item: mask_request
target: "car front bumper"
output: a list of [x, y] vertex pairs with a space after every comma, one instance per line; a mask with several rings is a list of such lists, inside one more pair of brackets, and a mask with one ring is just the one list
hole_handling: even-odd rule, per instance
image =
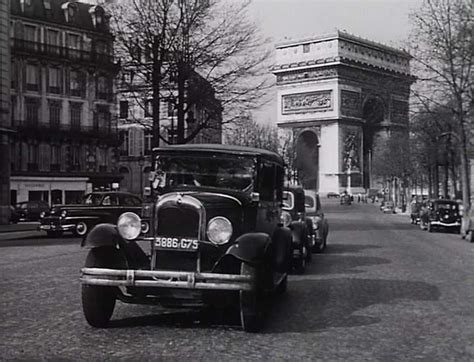
[[110, 286], [124, 286], [145, 287], [172, 288], [202, 290], [227, 290], [232, 291], [249, 290], [253, 290], [253, 281], [251, 276], [247, 275], [189, 272], [174, 271], [152, 270], [123, 270], [100, 268], [82, 268], [81, 273], [80, 282], [87, 285]]
[[459, 222], [448, 223], [440, 221], [432, 221], [430, 222], [432, 226], [452, 227], [460, 227], [461, 225], [461, 223]]
[[76, 225], [74, 224], [42, 224], [38, 226], [39, 230], [48, 231], [69, 231], [74, 230], [74, 229]]

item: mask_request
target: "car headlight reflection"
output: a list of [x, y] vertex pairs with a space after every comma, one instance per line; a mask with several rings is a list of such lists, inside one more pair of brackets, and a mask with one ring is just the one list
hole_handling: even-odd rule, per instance
[[292, 220], [292, 218], [289, 212], [285, 211], [282, 211], [281, 216], [281, 222], [285, 227], [289, 226]]
[[311, 218], [313, 226], [314, 231], [315, 230], [318, 230], [320, 226], [321, 218], [319, 217], [314, 217], [312, 218]]
[[232, 235], [233, 230], [231, 222], [225, 217], [218, 216], [211, 219], [208, 224], [207, 229], [207, 236], [211, 242], [217, 245], [221, 245], [227, 243], [230, 239]]
[[39, 216], [41, 217], [39, 218], [44, 218], [46, 214], [46, 212], [44, 211], [42, 211]]
[[119, 233], [124, 239], [128, 240], [132, 240], [138, 237], [142, 229], [141, 220], [139, 216], [132, 212], [126, 212], [120, 216], [117, 222], [117, 225]]
[[63, 218], [67, 216], [67, 211], [66, 210], [62, 210], [60, 216]]

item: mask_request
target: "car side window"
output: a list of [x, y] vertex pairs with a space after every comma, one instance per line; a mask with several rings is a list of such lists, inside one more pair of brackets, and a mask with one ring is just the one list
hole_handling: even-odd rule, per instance
[[121, 205], [124, 206], [137, 206], [141, 205], [141, 203], [139, 199], [135, 197], [128, 195], [123, 195], [120, 197], [121, 201]]

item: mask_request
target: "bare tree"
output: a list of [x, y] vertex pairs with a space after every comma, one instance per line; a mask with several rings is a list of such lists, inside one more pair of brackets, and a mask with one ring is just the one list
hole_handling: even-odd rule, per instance
[[420, 106], [427, 112], [433, 112], [434, 108], [444, 108], [451, 116], [444, 121], [454, 124], [451, 131], [441, 133], [439, 137], [448, 136], [455, 137], [459, 145], [463, 202], [466, 211], [470, 210], [469, 171], [468, 154], [470, 135], [473, 125], [472, 115], [473, 95], [473, 81], [472, 72], [474, 48], [473, 29], [473, 16], [474, 4], [468, 0], [425, 0], [421, 8], [412, 15], [413, 31], [411, 37], [411, 52], [414, 58], [417, 76], [420, 82], [419, 89], [416, 94]]
[[[260, 35], [257, 25], [250, 20], [247, 12], [250, 1], [241, 2], [218, 0], [129, 0], [120, 2], [112, 9], [117, 47], [117, 54], [122, 57], [124, 64], [136, 68], [136, 75], [144, 85], [140, 90], [139, 100], [152, 96], [153, 100], [154, 127], [159, 127], [159, 106], [160, 98], [164, 98], [175, 106], [177, 113], [177, 123], [178, 143], [186, 143], [192, 140], [201, 130], [215, 126], [211, 121], [211, 114], [199, 122], [191, 133], [185, 134], [185, 118], [191, 108], [196, 104], [205, 103], [212, 97], [217, 97], [224, 111], [224, 123], [232, 123], [240, 114], [261, 104], [265, 100], [263, 96], [270, 85], [266, 77], [271, 51], [267, 46], [268, 42]], [[204, 80], [209, 86], [202, 89], [192, 97], [188, 97], [190, 83], [194, 76]], [[142, 107], [146, 106], [142, 100]]]

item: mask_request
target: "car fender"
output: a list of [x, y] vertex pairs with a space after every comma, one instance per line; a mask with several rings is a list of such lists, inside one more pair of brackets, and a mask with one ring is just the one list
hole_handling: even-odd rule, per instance
[[264, 233], [248, 233], [238, 237], [235, 242], [226, 252], [225, 256], [230, 255], [241, 261], [251, 264], [256, 265], [262, 264], [266, 259], [269, 253], [269, 248], [271, 244], [271, 240], [268, 234]]
[[119, 248], [121, 244], [125, 242], [118, 232], [116, 225], [112, 224], [102, 223], [96, 225], [87, 235], [83, 240], [81, 244], [82, 247], [90, 248], [94, 248], [106, 246], [111, 246]]
[[288, 226], [291, 231], [292, 238], [292, 242], [294, 245], [301, 246], [306, 240], [306, 226], [305, 222], [299, 221], [294, 221]]
[[272, 260], [274, 268], [279, 272], [287, 272], [291, 269], [292, 253], [292, 232], [289, 228], [285, 227], [278, 227], [274, 232], [272, 236]]

